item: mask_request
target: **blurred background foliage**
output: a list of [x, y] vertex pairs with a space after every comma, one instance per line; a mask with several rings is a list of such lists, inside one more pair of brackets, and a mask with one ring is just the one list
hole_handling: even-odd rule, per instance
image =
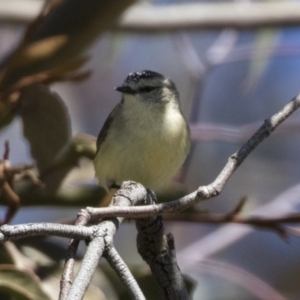
[[[103, 191], [96, 184], [91, 160], [95, 151], [95, 139], [108, 114], [121, 99], [113, 88], [121, 84], [129, 72], [148, 69], [162, 73], [173, 79], [180, 91], [183, 111], [191, 125], [194, 143], [190, 156], [171, 186], [161, 191], [159, 201], [175, 199], [201, 185], [210, 183], [220, 171], [229, 156], [251, 136], [264, 120], [277, 111], [300, 91], [300, 36], [298, 27], [236, 31], [232, 29], [180, 31], [156, 33], [109, 30], [119, 16], [134, 1], [58, 0], [45, 2], [41, 0], [0, 0], [0, 54], [3, 59], [0, 65], [0, 149], [9, 140], [9, 161], [14, 166], [35, 164], [35, 168], [15, 176], [14, 188], [22, 201], [21, 208], [10, 223], [43, 222], [71, 222], [80, 207], [101, 205]], [[193, 288], [193, 299], [215, 300], [250, 299], [300, 299], [299, 279], [300, 272], [299, 237], [290, 237], [288, 244], [273, 233], [236, 225], [219, 226], [191, 223], [186, 215], [181, 223], [165, 220], [166, 230], [175, 236], [179, 265]], [[299, 113], [295, 114], [251, 154], [232, 178], [220, 196], [194, 208], [199, 213], [211, 212], [225, 213], [231, 210], [243, 196], [248, 198], [244, 212], [270, 216], [279, 216], [299, 211], [300, 156]], [[57, 299], [60, 274], [68, 240], [56, 238], [29, 238], [0, 246], [0, 299]], [[132, 221], [122, 225], [116, 236], [115, 245], [138, 279], [148, 299], [158, 299], [150, 276], [135, 247], [136, 230]], [[115, 276], [102, 261], [86, 299], [127, 299]], [[143, 4], [164, 5], [198, 3], [198, 1], [176, 1], [154, 0]], [[0, 198], [2, 217], [7, 216], [7, 203], [15, 208], [3, 194]], [[8, 8], [20, 15], [17, 22], [1, 16]], [[44, 8], [38, 18], [27, 28], [32, 11], [38, 13], [44, 4]], [[38, 173], [42, 184], [35, 179]], [[79, 256], [85, 252], [83, 244]]]

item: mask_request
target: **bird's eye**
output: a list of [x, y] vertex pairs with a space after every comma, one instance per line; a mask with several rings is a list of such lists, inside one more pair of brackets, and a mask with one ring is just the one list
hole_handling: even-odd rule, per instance
[[150, 92], [156, 89], [156, 87], [152, 86], [146, 86], [141, 88], [140, 87], [139, 92], [143, 92], [141, 93], [146, 92]]

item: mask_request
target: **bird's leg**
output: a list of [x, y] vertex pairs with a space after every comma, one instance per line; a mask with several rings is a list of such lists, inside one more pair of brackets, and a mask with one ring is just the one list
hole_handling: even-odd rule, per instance
[[156, 204], [158, 202], [157, 199], [156, 195], [151, 189], [147, 189], [147, 203], [145, 204], [149, 205]]

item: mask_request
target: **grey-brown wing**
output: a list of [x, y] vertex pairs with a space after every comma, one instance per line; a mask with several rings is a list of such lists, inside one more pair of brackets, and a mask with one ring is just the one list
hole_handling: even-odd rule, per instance
[[97, 154], [99, 150], [101, 145], [105, 140], [107, 136], [108, 131], [114, 119], [115, 115], [116, 115], [118, 110], [119, 110], [122, 103], [119, 103], [113, 110], [107, 118], [98, 136], [97, 141]]

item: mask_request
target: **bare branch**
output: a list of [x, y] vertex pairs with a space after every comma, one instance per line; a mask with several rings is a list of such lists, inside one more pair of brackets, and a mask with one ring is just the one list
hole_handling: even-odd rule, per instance
[[[300, 4], [296, 2], [250, 3], [236, 3], [218, 3], [214, 4], [206, 3], [201, 3], [160, 6], [152, 6], [140, 4], [131, 7], [124, 13], [114, 29], [131, 32], [154, 33], [163, 31], [213, 29], [223, 29], [227, 27], [239, 29], [243, 29], [267, 27], [295, 26], [300, 24]], [[41, 5], [38, 1], [30, 1], [10, 0], [9, 2], [2, 0], [0, 3], [0, 22], [15, 24], [22, 24], [30, 22], [39, 12]], [[22, 2], [22, 10], [20, 10], [20, 2]]]
[[276, 217], [269, 217], [252, 215], [250, 216], [242, 216], [235, 213], [223, 214], [202, 214], [186, 213], [184, 214], [164, 214], [164, 220], [167, 221], [184, 222], [201, 223], [220, 224], [231, 223], [240, 224], [252, 226], [261, 229], [270, 230], [275, 232], [281, 236], [286, 241], [288, 237], [290, 235], [300, 236], [300, 229], [284, 227], [285, 224], [300, 224], [300, 213], [290, 214], [284, 216]]
[[[72, 285], [70, 286], [73, 280], [73, 272], [74, 260], [78, 244], [76, 241], [71, 241], [64, 269], [63, 279], [62, 277], [61, 284], [60, 299], [65, 299], [69, 300], [82, 299], [97, 266], [98, 262], [104, 251], [109, 251], [113, 237], [123, 219], [121, 218], [113, 218], [109, 220], [103, 221], [97, 226], [92, 226], [94, 229], [93, 238], [89, 245], [78, 274]], [[116, 192], [111, 202], [110, 206], [129, 206], [137, 204], [145, 204], [148, 200], [148, 193], [142, 185], [127, 181], [122, 184], [121, 189]], [[90, 218], [88, 211], [82, 210], [78, 217], [77, 224], [86, 224]], [[136, 290], [136, 292], [139, 298], [135, 299], [141, 299], [141, 293]], [[74, 226], [75, 228], [80, 226]]]
[[142, 300], [146, 299], [137, 283], [135, 279], [132, 275], [130, 271], [125, 263], [115, 248], [112, 244], [112, 240], [111, 242], [107, 241], [108, 245], [110, 243], [111, 245], [108, 250], [104, 253], [104, 256], [107, 260], [110, 265], [114, 270], [118, 276], [120, 278], [127, 288], [131, 295], [132, 299], [138, 300]]
[[226, 28], [243, 29], [266, 27], [292, 26], [299, 25], [300, 19], [300, 4], [295, 2], [259, 3], [236, 3], [220, 3], [212, 4], [206, 3], [182, 4], [163, 6], [159, 6], [135, 5], [123, 13], [117, 26], [116, 29], [132, 32], [151, 33], [156, 33], [164, 31], [185, 30], [214, 29], [222, 29]]
[[177, 263], [175, 250], [174, 239], [171, 234], [165, 235], [161, 216], [158, 217], [141, 219], [136, 220], [136, 226], [138, 231], [137, 242], [138, 251], [142, 257], [148, 264], [151, 269], [152, 273], [159, 285], [164, 300], [185, 300], [190, 298], [181, 272]]
[[70, 240], [66, 256], [65, 263], [63, 270], [63, 273], [60, 281], [60, 285], [59, 300], [65, 300], [67, 297], [73, 282], [73, 274], [75, 263], [75, 259], [79, 244], [80, 241], [77, 239], [74, 239]]
[[66, 300], [79, 300], [83, 299], [85, 292], [89, 285], [91, 281], [95, 271], [98, 265], [99, 260], [101, 257], [105, 248], [105, 236], [114, 236], [115, 233], [119, 225], [118, 219], [113, 219], [115, 220], [106, 221], [100, 224], [97, 229], [96, 237], [92, 239], [88, 246], [88, 247], [83, 259], [82, 264], [76, 278], [71, 286]]
[[199, 202], [215, 197], [220, 194], [226, 184], [234, 172], [253, 150], [266, 138], [285, 120], [295, 111], [300, 107], [300, 94], [286, 105], [278, 112], [268, 119], [266, 119], [264, 123], [256, 132], [239, 150], [229, 157], [228, 162], [215, 180], [210, 185], [198, 187], [198, 190], [177, 200], [169, 202], [149, 206], [137, 207], [120, 207], [98, 208], [87, 207], [88, 212], [95, 217], [101, 218], [114, 216], [130, 218], [139, 218], [160, 215], [166, 213], [173, 213], [187, 208]]
[[[189, 266], [194, 265], [195, 261], [198, 261], [204, 258], [211, 257], [215, 254], [223, 250], [252, 232], [257, 228], [246, 226], [239, 226], [236, 224], [230, 224], [221, 226], [213, 232], [193, 242], [180, 252], [177, 256], [180, 262], [181, 268], [185, 269]], [[251, 214], [251, 216], [270, 217], [270, 216], [279, 217], [285, 215], [291, 215], [299, 206], [300, 183], [286, 190], [274, 199], [269, 199], [268, 203], [256, 208]], [[195, 251], [195, 249], [201, 249], [201, 251]]]
[[[32, 21], [39, 13], [42, 7], [42, 1], [33, 1], [13, 0], [9, 1], [1, 0], [0, 3], [0, 19], [2, 23], [15, 24], [26, 24]], [[21, 7], [22, 9], [19, 8]]]
[[0, 243], [9, 240], [13, 240], [29, 236], [49, 236], [47, 235], [55, 236], [72, 238], [81, 239], [85, 239], [91, 237], [93, 234], [94, 227], [77, 226], [60, 224], [46, 223], [30, 223], [26, 224], [14, 225], [9, 225], [5, 224], [0, 227]]
[[[72, 284], [73, 276], [73, 272], [75, 264], [75, 259], [77, 251], [79, 244], [79, 240], [77, 239], [71, 239], [69, 243], [62, 276], [60, 283], [60, 289], [59, 300], [63, 300], [66, 299]], [[88, 223], [90, 219], [90, 215], [87, 214], [85, 210], [81, 210], [77, 215], [77, 219], [75, 223], [75, 226], [84, 226]]]

